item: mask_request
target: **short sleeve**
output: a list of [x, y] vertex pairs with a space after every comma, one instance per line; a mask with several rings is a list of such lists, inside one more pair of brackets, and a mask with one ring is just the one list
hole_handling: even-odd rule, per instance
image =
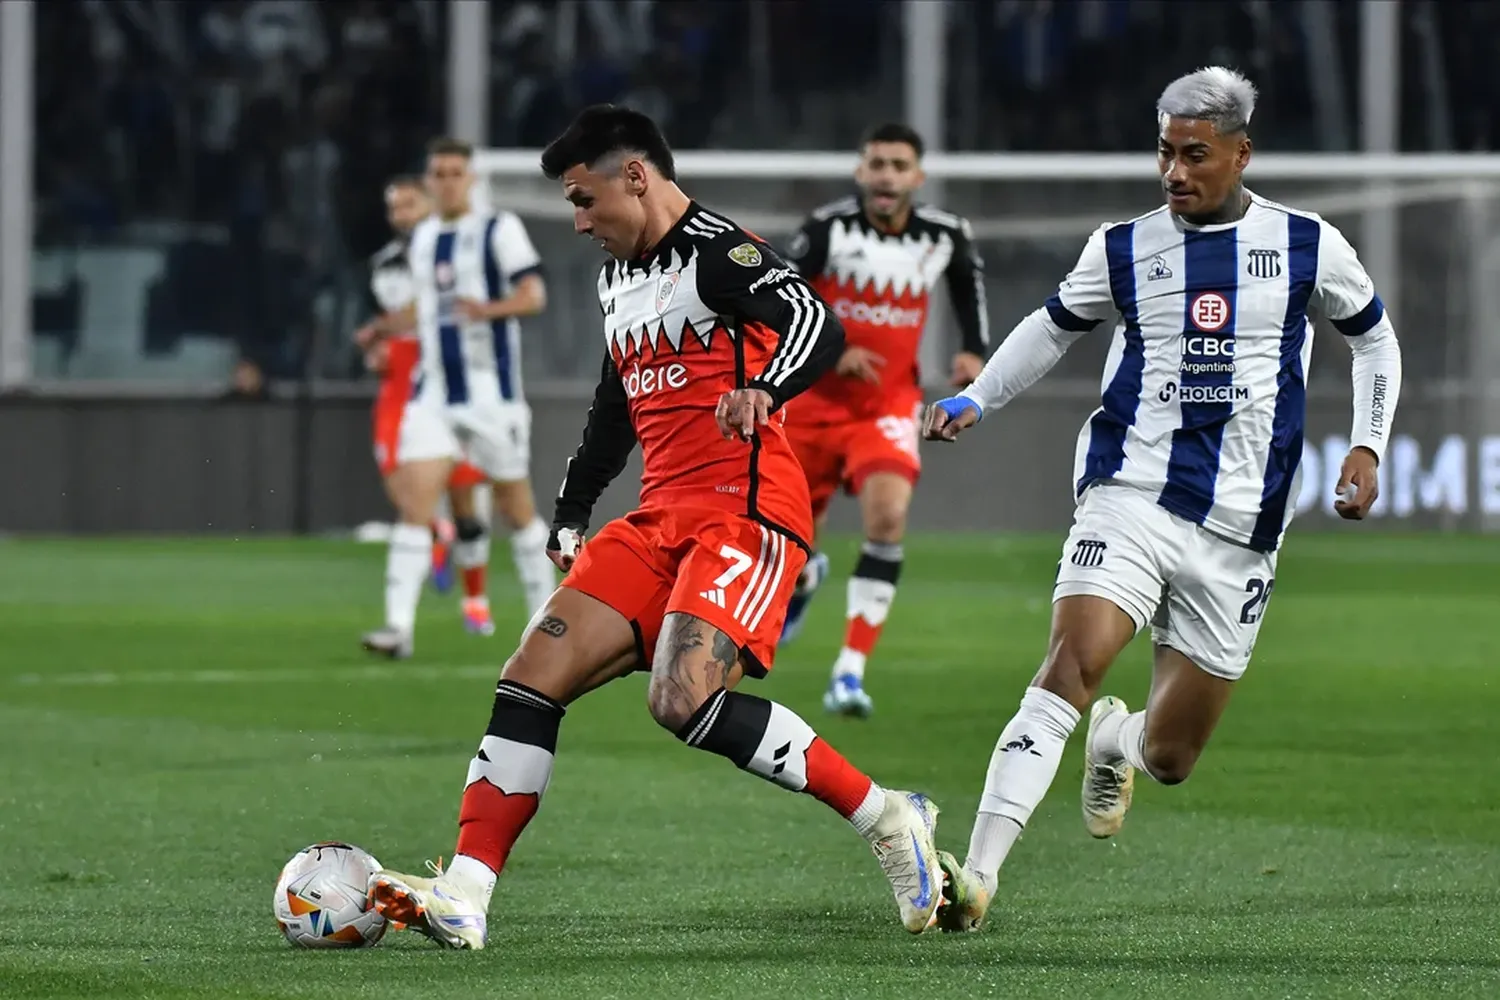
[[410, 271], [404, 267], [379, 267], [374, 270], [371, 280], [371, 291], [379, 308], [384, 312], [395, 312], [411, 304], [414, 298], [414, 287]]
[[520, 218], [512, 212], [502, 212], [497, 214], [491, 238], [491, 247], [502, 272], [510, 282], [514, 283], [526, 275], [540, 272], [542, 262]]
[[1113, 313], [1115, 306], [1111, 288], [1107, 236], [1109, 227], [1103, 225], [1091, 235], [1073, 268], [1060, 284], [1056, 292], [1045, 303], [1046, 312], [1055, 325], [1065, 331], [1077, 333], [1091, 330]]
[[1317, 305], [1320, 312], [1345, 336], [1361, 336], [1376, 326], [1385, 315], [1384, 306], [1374, 288], [1372, 280], [1364, 268], [1352, 246], [1337, 227], [1322, 221], [1318, 266]]

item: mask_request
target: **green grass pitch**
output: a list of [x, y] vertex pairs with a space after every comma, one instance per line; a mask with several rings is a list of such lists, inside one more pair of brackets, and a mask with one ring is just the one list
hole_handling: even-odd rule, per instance
[[[310, 541], [11, 541], [0, 546], [0, 997], [571, 998], [1034, 997], [1500, 997], [1500, 538], [1297, 535], [1294, 529], [1252, 667], [1196, 774], [1178, 789], [1141, 783], [1123, 835], [1108, 844], [1089, 840], [1078, 817], [1079, 740], [1006, 870], [984, 934], [908, 937], [868, 849], [829, 811], [683, 747], [648, 719], [640, 675], [610, 686], [568, 712], [551, 790], [495, 895], [489, 951], [449, 954], [406, 932], [362, 953], [298, 953], [282, 943], [269, 912], [272, 881], [287, 856], [316, 839], [347, 838], [401, 869], [451, 850], [464, 769], [488, 717], [492, 681], [522, 620], [503, 545], [496, 550], [494, 588], [502, 635], [485, 641], [461, 633], [454, 600], [425, 595], [417, 660], [374, 665], [355, 642], [379, 611], [381, 548]], [[1058, 537], [950, 536], [915, 538], [896, 605], [867, 679], [878, 713], [868, 722], [826, 719], [818, 702], [842, 627], [841, 578], [814, 602], [809, 629], [754, 691], [788, 703], [880, 782], [929, 791], [943, 807], [939, 842], [962, 852], [992, 745], [1043, 652]], [[1135, 706], [1146, 694], [1148, 649], [1138, 641], [1107, 685]], [[853, 563], [854, 541], [831, 544], [836, 567]]]

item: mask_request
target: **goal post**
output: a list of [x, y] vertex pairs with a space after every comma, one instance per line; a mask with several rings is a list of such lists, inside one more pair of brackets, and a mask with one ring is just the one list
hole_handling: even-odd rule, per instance
[[[1359, 250], [1407, 337], [1412, 379], [1483, 398], [1499, 394], [1500, 360], [1494, 302], [1500, 276], [1500, 154], [1267, 154], [1255, 155], [1245, 175], [1253, 190], [1276, 201], [1321, 214], [1343, 230]], [[930, 180], [941, 181], [941, 206], [970, 219], [986, 260], [991, 326], [998, 336], [1047, 296], [1072, 264], [1088, 234], [1104, 222], [1132, 218], [1162, 203], [1155, 160], [1150, 154], [990, 154], [933, 152], [923, 161]], [[537, 378], [591, 381], [596, 370], [598, 316], [592, 303], [599, 259], [597, 248], [571, 234], [572, 207], [540, 172], [539, 150], [480, 150], [474, 159], [484, 198], [521, 214], [549, 265], [554, 308], [542, 321], [549, 329], [527, 364]], [[813, 207], [849, 192], [856, 156], [851, 152], [739, 151], [681, 151], [676, 158], [679, 174], [692, 196], [775, 243], [785, 238]], [[1394, 222], [1395, 247], [1367, 247], [1363, 233], [1377, 215]], [[937, 385], [945, 364], [933, 364], [951, 345], [940, 330], [928, 339], [925, 373]], [[1092, 351], [1085, 347], [1077, 360], [1065, 359], [1064, 372], [1091, 382], [1098, 376]], [[1337, 352], [1330, 349], [1314, 362], [1314, 380]]]

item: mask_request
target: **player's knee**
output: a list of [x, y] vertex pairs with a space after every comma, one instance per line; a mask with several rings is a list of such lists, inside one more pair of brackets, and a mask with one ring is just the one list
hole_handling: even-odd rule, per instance
[[1186, 743], [1177, 742], [1153, 741], [1148, 736], [1143, 751], [1144, 762], [1153, 779], [1164, 785], [1175, 785], [1184, 782], [1192, 772], [1200, 753], [1198, 748]]
[[905, 505], [883, 504], [871, 508], [865, 518], [865, 533], [867, 540], [881, 544], [898, 544], [903, 540], [907, 518]]
[[683, 697], [684, 693], [672, 679], [654, 674], [648, 684], [647, 697], [648, 709], [653, 719], [663, 728], [675, 734], [680, 734], [700, 706]]
[[462, 517], [455, 520], [454, 525], [455, 536], [459, 542], [467, 543], [480, 540], [485, 535], [485, 525], [477, 519], [470, 517]]

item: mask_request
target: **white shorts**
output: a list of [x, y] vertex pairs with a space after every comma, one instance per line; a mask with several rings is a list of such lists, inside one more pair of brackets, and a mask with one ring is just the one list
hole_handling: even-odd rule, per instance
[[443, 458], [469, 461], [495, 482], [515, 482], [529, 477], [529, 446], [531, 414], [528, 404], [516, 401], [502, 401], [451, 406], [425, 401], [419, 397], [408, 404], [404, 412], [399, 435], [398, 464]]
[[1102, 484], [1088, 489], [1078, 508], [1060, 563], [1053, 599], [1079, 595], [1099, 596], [1113, 602], [1134, 620], [1137, 630], [1152, 622], [1154, 643], [1178, 650], [1206, 672], [1233, 681], [1244, 674], [1274, 585], [1277, 552], [1261, 553], [1226, 540], [1165, 510], [1146, 492], [1122, 485]]

